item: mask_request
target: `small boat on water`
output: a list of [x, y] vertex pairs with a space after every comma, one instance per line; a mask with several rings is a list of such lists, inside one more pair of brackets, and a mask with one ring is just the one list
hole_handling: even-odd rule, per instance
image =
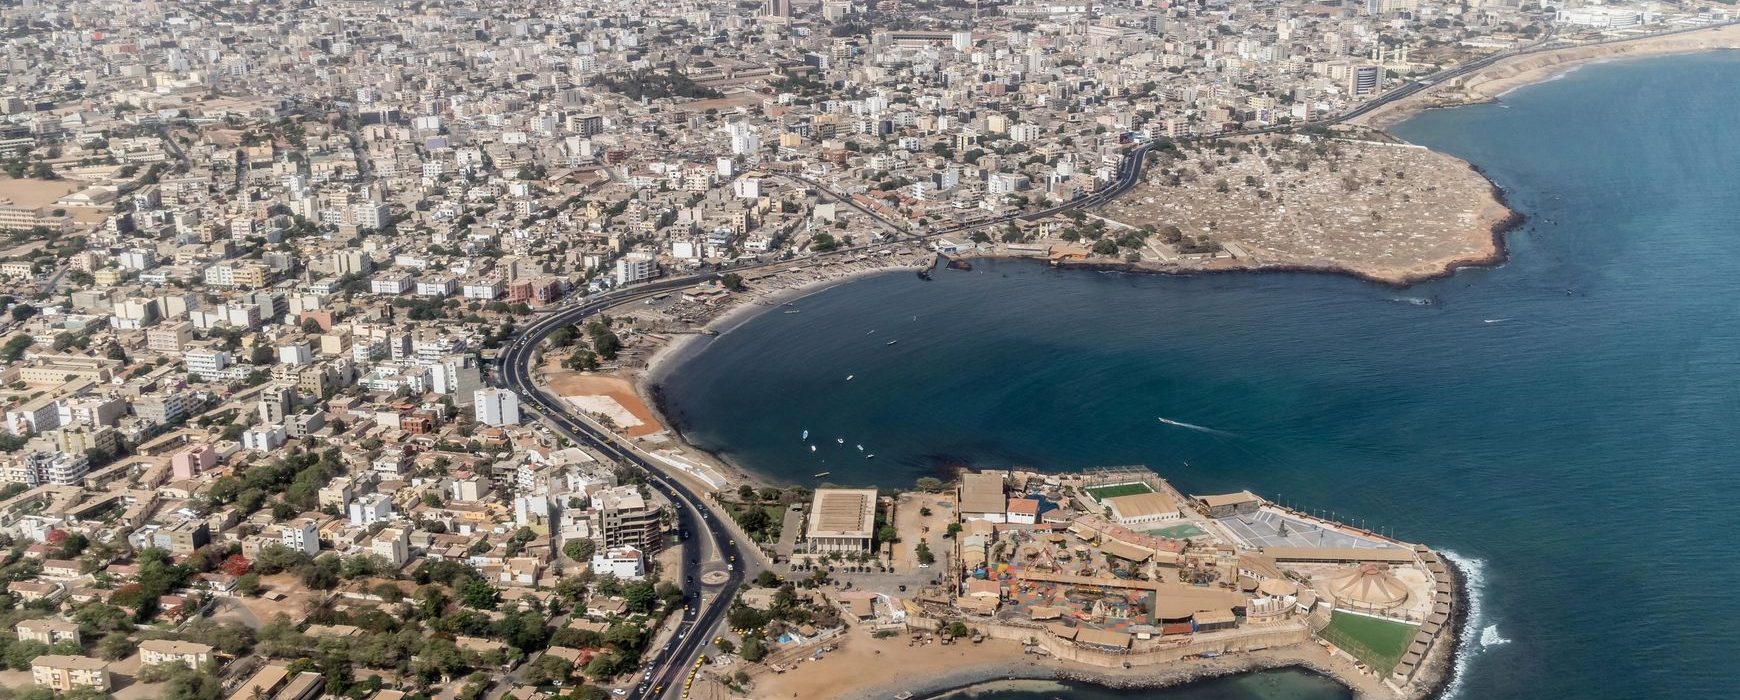
[[861, 444], [859, 444], [855, 445], [856, 449], [861, 452], [865, 450]]
[[809, 436], [809, 431], [806, 429], [802, 431], [801, 439], [806, 440]]
[[875, 453], [871, 453], [866, 455], [866, 459], [871, 459], [875, 458]]
[[798, 309], [794, 309], [792, 310], [787, 310], [782, 313], [789, 314], [797, 314], [802, 312]]
[[890, 340], [884, 345], [889, 346], [896, 344], [899, 341], [897, 340]]
[[812, 452], [815, 452], [817, 449], [815, 445], [810, 445], [809, 447]]
[[813, 475], [813, 478], [819, 478], [827, 476], [832, 473], [829, 471], [825, 471], [823, 472], [817, 473]]
[[844, 442], [843, 438], [836, 438], [837, 445], [838, 444], [844, 444]]
[[875, 333], [875, 329], [871, 329], [865, 334], [867, 335], [871, 335]]
[[855, 376], [856, 375], [849, 375], [846, 377], [846, 381], [852, 381]]

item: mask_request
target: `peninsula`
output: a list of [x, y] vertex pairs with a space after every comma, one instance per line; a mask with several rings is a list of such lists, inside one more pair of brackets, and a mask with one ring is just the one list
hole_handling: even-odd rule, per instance
[[951, 658], [1142, 683], [1265, 665], [1306, 664], [1373, 692], [1419, 696], [1444, 681], [1459, 606], [1453, 572], [1430, 550], [1246, 496], [1188, 497], [1141, 469], [1072, 476], [979, 473], [910, 494], [782, 489], [682, 444], [644, 385], [686, 341], [725, 331], [740, 314], [780, 310], [796, 295], [853, 275], [931, 269], [939, 256], [1012, 255], [1149, 270], [1314, 269], [1402, 285], [1500, 254], [1492, 235], [1513, 219], [1486, 182], [1464, 164], [1357, 127], [1564, 65], [1649, 46], [1665, 52], [1730, 45], [1728, 10], [1402, 0], [1169, 3], [921, 0], [295, 2], [37, 0], [0, 6], [0, 474], [1, 684], [23, 696], [211, 698], [677, 698], [699, 688], [750, 694], [873, 695], [908, 681], [866, 672], [864, 687], [821, 686], [816, 673], [884, 655], [920, 668]]
[[[1121, 466], [1068, 475], [993, 471], [964, 473], [956, 484], [927, 483], [921, 490], [888, 495], [865, 489], [743, 490], [719, 498], [776, 562], [740, 595], [729, 614], [731, 629], [714, 641], [722, 651], [691, 676], [690, 696], [886, 698], [923, 695], [983, 680], [1018, 678], [1086, 679], [1117, 685], [1153, 686], [1260, 668], [1302, 666], [1333, 676], [1368, 697], [1422, 698], [1441, 688], [1449, 674], [1462, 612], [1455, 570], [1433, 550], [1271, 503], [1249, 492], [1186, 497], [1147, 468]], [[764, 509], [784, 523], [740, 515]]]

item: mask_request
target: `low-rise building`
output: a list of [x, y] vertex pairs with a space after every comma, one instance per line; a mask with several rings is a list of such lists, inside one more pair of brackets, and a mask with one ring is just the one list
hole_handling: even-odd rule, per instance
[[105, 661], [85, 656], [55, 655], [40, 655], [31, 662], [31, 675], [33, 683], [61, 693], [84, 689], [107, 691], [111, 686], [111, 678]]
[[814, 494], [805, 535], [810, 552], [819, 553], [852, 553], [873, 551], [875, 543], [874, 527], [878, 493], [873, 489], [817, 489]]
[[213, 647], [199, 643], [161, 639], [145, 640], [139, 644], [142, 666], [148, 666], [164, 664], [179, 664], [198, 671], [212, 661]]

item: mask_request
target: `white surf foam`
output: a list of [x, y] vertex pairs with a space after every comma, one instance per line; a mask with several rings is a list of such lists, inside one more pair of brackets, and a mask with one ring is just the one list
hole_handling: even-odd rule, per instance
[[1440, 550], [1440, 554], [1453, 563], [1462, 576], [1467, 598], [1465, 602], [1466, 614], [1456, 657], [1453, 664], [1452, 678], [1443, 697], [1450, 698], [1461, 697], [1462, 686], [1470, 661], [1483, 650], [1490, 647], [1505, 644], [1511, 641], [1498, 635], [1496, 623], [1488, 619], [1483, 607], [1483, 602], [1486, 580], [1484, 560], [1460, 555], [1451, 551]]

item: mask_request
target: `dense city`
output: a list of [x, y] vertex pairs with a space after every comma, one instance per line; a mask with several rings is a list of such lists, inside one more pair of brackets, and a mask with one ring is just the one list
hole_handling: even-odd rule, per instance
[[[637, 2], [23, 0], [0, 8], [0, 544], [0, 698], [466, 698], [824, 697], [827, 687], [783, 686], [832, 652], [973, 642], [1116, 669], [1319, 640], [1329, 658], [1401, 695], [1423, 687], [1415, 673], [1440, 658], [1455, 587], [1432, 550], [1245, 495], [1188, 497], [1143, 468], [1067, 477], [987, 471], [907, 493], [767, 484], [682, 443], [635, 380], [667, 346], [695, 338], [730, 308], [780, 306], [778, 292], [858, 274], [992, 255], [1138, 267], [1337, 266], [1377, 279], [1407, 280], [1483, 254], [1503, 209], [1467, 165], [1339, 119], [1376, 98], [1462, 64], [1555, 41], [1603, 41], [1728, 23], [1725, 11], [1678, 5], [1405, 0], [1346, 2]], [[1472, 240], [1395, 250], [1337, 227], [1387, 218]], [[1084, 206], [1132, 188], [1134, 199], [1098, 212]], [[1293, 216], [1240, 218], [1272, 204]], [[1299, 212], [1332, 223], [1294, 228]]]

